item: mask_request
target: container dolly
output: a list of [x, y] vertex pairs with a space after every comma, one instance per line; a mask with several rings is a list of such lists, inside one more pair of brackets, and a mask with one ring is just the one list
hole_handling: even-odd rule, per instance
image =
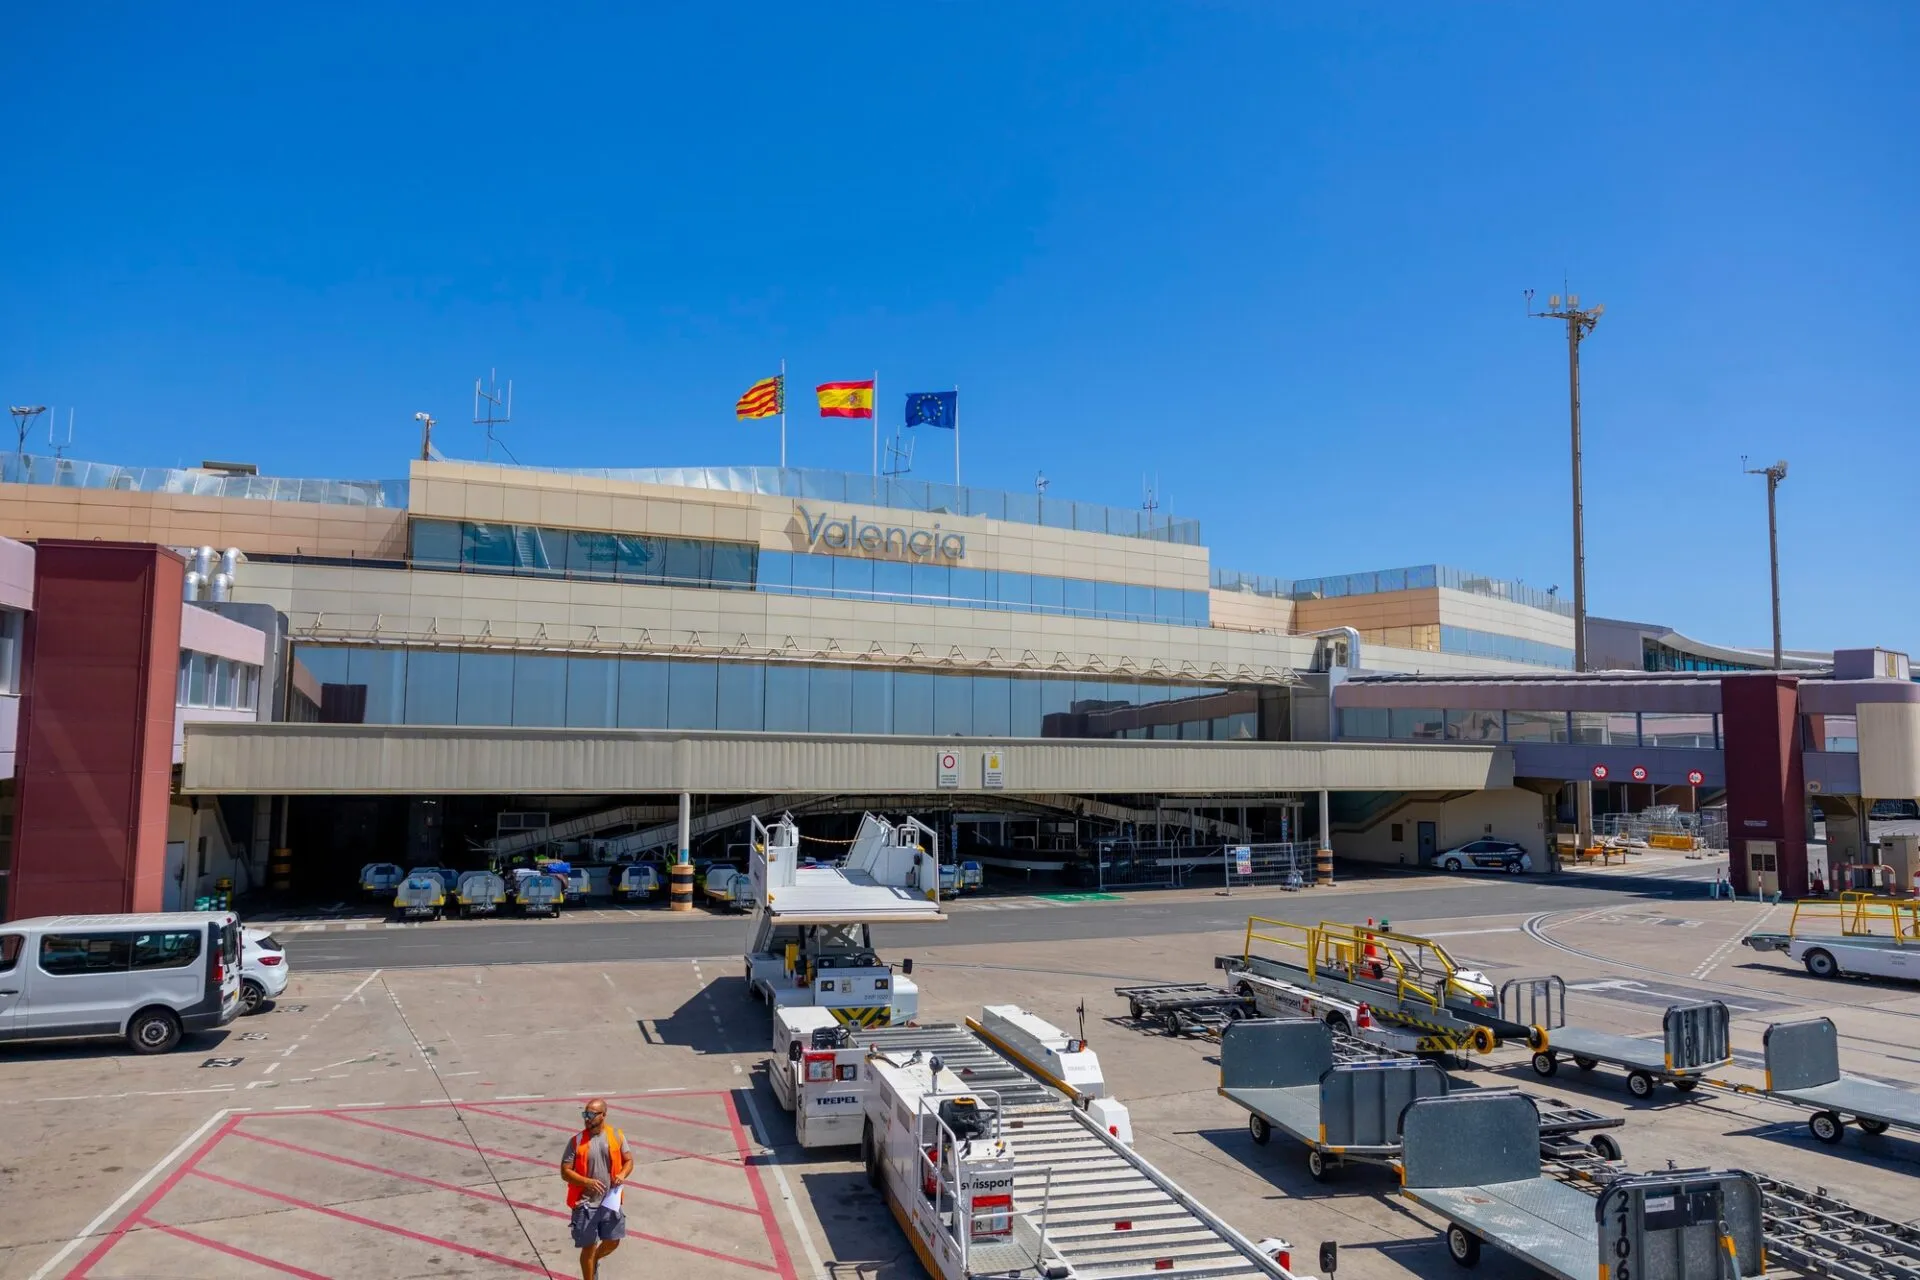
[[1208, 984], [1191, 983], [1117, 987], [1114, 994], [1127, 1000], [1129, 1016], [1137, 1023], [1157, 1026], [1168, 1035], [1199, 1035], [1217, 1039], [1231, 1022], [1256, 1016], [1253, 999]]
[[1754, 1093], [1811, 1110], [1807, 1126], [1814, 1137], [1825, 1144], [1841, 1142], [1848, 1116], [1867, 1134], [1880, 1135], [1893, 1126], [1920, 1131], [1920, 1093], [1841, 1073], [1839, 1065], [1836, 1027], [1830, 1019], [1822, 1018], [1769, 1025], [1763, 1035], [1766, 1081], [1765, 1086], [1731, 1085], [1737, 1093]]
[[1622, 1176], [1601, 1187], [1597, 1196], [1542, 1173], [1535, 1110], [1521, 1095], [1491, 1091], [1418, 1099], [1403, 1115], [1403, 1197], [1444, 1217], [1448, 1255], [1461, 1267], [1475, 1266], [1486, 1243], [1559, 1280], [1592, 1280], [1625, 1275], [1661, 1280], [1734, 1280], [1761, 1275], [1765, 1266], [1764, 1194], [1758, 1180], [1745, 1172], [1692, 1170]]
[[[1731, 1064], [1730, 1013], [1722, 1001], [1671, 1006], [1662, 1017], [1663, 1036], [1659, 1040], [1627, 1036], [1590, 1028], [1542, 1023], [1546, 1041], [1530, 1058], [1534, 1072], [1544, 1078], [1556, 1075], [1561, 1058], [1570, 1058], [1581, 1071], [1589, 1072], [1602, 1063], [1625, 1069], [1629, 1092], [1641, 1100], [1651, 1097], [1659, 1083], [1667, 1083], [1681, 1093], [1692, 1093], [1711, 1071]], [[1503, 1009], [1507, 1007], [1511, 982], [1501, 990]]]

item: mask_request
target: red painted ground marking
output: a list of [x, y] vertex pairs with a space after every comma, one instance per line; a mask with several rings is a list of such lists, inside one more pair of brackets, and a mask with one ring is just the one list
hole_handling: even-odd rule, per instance
[[238, 1125], [240, 1117], [232, 1115], [188, 1156], [181, 1166], [165, 1178], [92, 1250], [67, 1274], [67, 1280], [79, 1280], [89, 1274], [91, 1267], [121, 1240], [130, 1228], [140, 1223], [148, 1211], [194, 1168], [203, 1157]]
[[[358, 1168], [553, 1216], [566, 1217], [562, 1212], [338, 1156], [240, 1130], [241, 1122], [323, 1115], [391, 1133], [473, 1151], [475, 1145], [365, 1119], [363, 1111], [441, 1110], [448, 1104], [430, 1103], [243, 1114], [230, 1117], [137, 1205], [64, 1278], [79, 1280], [132, 1230], [151, 1229], [289, 1275], [322, 1280], [326, 1277], [227, 1245], [185, 1229], [151, 1221], [144, 1216], [190, 1173], [214, 1183], [433, 1246], [445, 1248], [537, 1275], [553, 1275], [539, 1267], [448, 1240], [436, 1238], [200, 1170], [198, 1166], [223, 1140], [236, 1135]], [[739, 1157], [735, 1160], [629, 1140], [632, 1145], [745, 1170], [755, 1202], [754, 1209], [645, 1183], [630, 1182], [636, 1188], [759, 1216], [777, 1265], [773, 1266], [629, 1229], [628, 1237], [779, 1275], [784, 1280], [798, 1280], [747, 1142], [737, 1097], [725, 1089], [678, 1092], [671, 1097], [724, 1097], [725, 1126], [631, 1108], [638, 1113], [731, 1132]], [[485, 1107], [460, 1105], [459, 1109], [570, 1133], [573, 1127], [488, 1109], [578, 1102], [574, 1097], [499, 1100]], [[510, 1152], [480, 1147], [481, 1154], [543, 1167], [554, 1163]], [[609, 1095], [609, 1100], [663, 1100], [660, 1094]]]
[[[491, 1157], [528, 1164], [557, 1173], [559, 1160], [545, 1160], [487, 1147], [477, 1147], [469, 1143], [365, 1121], [355, 1121], [396, 1134], [413, 1137], [470, 1152], [477, 1150]], [[414, 1176], [401, 1170], [360, 1161], [260, 1135], [243, 1129], [236, 1129], [235, 1136], [280, 1147], [303, 1154], [405, 1179]], [[755, 1214], [756, 1210], [749, 1207], [628, 1178], [626, 1185], [639, 1190], [648, 1191], [740, 1213]]]
[[624, 1114], [632, 1114], [725, 1132], [731, 1129], [728, 1125], [698, 1120], [630, 1106], [610, 1104], [611, 1108]]
[[[238, 1135], [299, 1154], [321, 1158], [341, 1164], [493, 1203], [501, 1204], [565, 1220], [571, 1216], [568, 1211], [503, 1197], [498, 1194], [333, 1155], [294, 1144], [237, 1130]], [[646, 1241], [712, 1258], [778, 1274], [775, 1267], [686, 1243], [632, 1230], [630, 1226], [627, 1237]]]
[[[741, 1166], [744, 1158], [736, 1159], [689, 1151], [629, 1138], [626, 1145], [661, 1152], [679, 1158], [689, 1158], [732, 1168]], [[578, 1127], [493, 1111], [483, 1107], [460, 1104], [459, 1110], [558, 1131], [572, 1135], [581, 1132]]]
[[158, 1223], [146, 1223], [151, 1228], [189, 1242], [248, 1262], [254, 1265], [307, 1280], [331, 1280], [324, 1275], [271, 1259], [177, 1227]]
[[778, 1273], [785, 1280], [797, 1280], [795, 1270], [748, 1144], [748, 1136], [740, 1109], [742, 1104], [736, 1094], [722, 1104], [730, 1124], [736, 1146], [740, 1154], [763, 1226], [774, 1255]]
[[[449, 1104], [443, 1101], [415, 1104], [380, 1104], [359, 1107], [319, 1108], [289, 1112], [258, 1112], [249, 1114], [262, 1119], [277, 1119], [319, 1112], [348, 1111], [401, 1111], [445, 1109]], [[577, 1107], [583, 1103], [587, 1095], [502, 1099], [481, 1099], [455, 1104], [460, 1106], [483, 1105], [494, 1107], [512, 1107], [566, 1104]], [[642, 1093], [623, 1095], [602, 1095], [608, 1102], [631, 1101], [659, 1101], [676, 1098], [701, 1097], [725, 1097], [728, 1090], [686, 1090], [672, 1093]]]
[[493, 1157], [558, 1170], [559, 1159], [542, 1160], [516, 1153], [485, 1147], [478, 1147], [466, 1142], [423, 1133], [366, 1119], [359, 1113], [350, 1113], [306, 1113], [311, 1114], [326, 1114], [331, 1118], [394, 1134], [457, 1148], [464, 1151], [477, 1151]]
[[237, 1190], [406, 1238], [422, 1243], [459, 1252], [544, 1277], [552, 1277], [547, 1269], [452, 1241], [433, 1237], [288, 1195], [195, 1169], [194, 1176]]
[[549, 1207], [511, 1199], [501, 1195], [442, 1181], [421, 1175], [340, 1156], [281, 1140], [250, 1133], [243, 1129], [235, 1132], [237, 1136], [295, 1153], [390, 1177], [484, 1200], [562, 1218], [568, 1218], [570, 1214]]

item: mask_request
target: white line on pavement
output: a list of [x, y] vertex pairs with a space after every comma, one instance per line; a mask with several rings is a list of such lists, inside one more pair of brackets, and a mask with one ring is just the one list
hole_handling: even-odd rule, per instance
[[782, 1156], [772, 1142], [772, 1135], [763, 1122], [751, 1091], [743, 1090], [740, 1095], [744, 1101], [754, 1128], [770, 1158], [769, 1163], [792, 1221], [816, 1280], [828, 1280], [828, 1273], [800, 1211], [791, 1187], [782, 1167]]
[[1430, 938], [1445, 938], [1494, 934], [1518, 933], [1523, 931], [1519, 926], [1491, 928], [1443, 932], [1433, 932], [1421, 935]]
[[225, 1108], [217, 1111], [144, 1174], [62, 1247], [60, 1251], [29, 1276], [27, 1280], [44, 1280], [76, 1249], [160, 1173], [185, 1153], [229, 1113]]

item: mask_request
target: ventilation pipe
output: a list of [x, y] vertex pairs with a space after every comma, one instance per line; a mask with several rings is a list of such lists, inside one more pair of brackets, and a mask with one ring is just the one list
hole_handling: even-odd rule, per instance
[[220, 554], [219, 565], [219, 572], [223, 574], [228, 578], [230, 583], [237, 581], [237, 573], [238, 565], [246, 559], [239, 547], [229, 547]]
[[203, 589], [205, 585], [205, 576], [196, 570], [191, 570], [185, 574], [184, 583], [184, 600], [191, 602], [198, 601], [202, 598]]
[[[1325, 642], [1316, 649], [1316, 669], [1325, 670], [1341, 667], [1351, 671], [1362, 669], [1361, 639], [1358, 630], [1350, 626], [1340, 626], [1296, 634], [1305, 637], [1321, 637]], [[1324, 653], [1325, 665], [1321, 666], [1320, 659]]]
[[207, 599], [213, 602], [229, 602], [232, 580], [228, 574], [223, 572], [212, 575]]
[[194, 551], [189, 567], [200, 574], [204, 580], [209, 579], [215, 571], [215, 549], [209, 545], [203, 545]]

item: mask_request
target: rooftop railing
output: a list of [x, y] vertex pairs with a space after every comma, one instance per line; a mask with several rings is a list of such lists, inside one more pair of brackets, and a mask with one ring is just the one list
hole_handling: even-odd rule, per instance
[[1570, 617], [1572, 604], [1553, 593], [1517, 582], [1489, 577], [1441, 565], [1428, 565], [1308, 579], [1287, 579], [1245, 574], [1218, 568], [1213, 569], [1212, 584], [1216, 589], [1243, 591], [1259, 595], [1299, 600], [1354, 596], [1442, 587], [1492, 598], [1496, 598]]
[[619, 469], [531, 468], [562, 474], [637, 483], [765, 495], [904, 510], [929, 514], [952, 514], [1075, 531], [1148, 539], [1197, 546], [1201, 544], [1200, 522], [1136, 508], [1123, 508], [1059, 498], [918, 480], [902, 476], [877, 476], [804, 468], [756, 467], [686, 467]]
[[407, 508], [408, 482], [404, 479], [355, 481], [285, 478], [237, 474], [201, 469], [165, 468], [133, 468], [47, 455], [0, 455], [0, 482], [33, 484], [64, 488], [171, 494], [400, 509]]

